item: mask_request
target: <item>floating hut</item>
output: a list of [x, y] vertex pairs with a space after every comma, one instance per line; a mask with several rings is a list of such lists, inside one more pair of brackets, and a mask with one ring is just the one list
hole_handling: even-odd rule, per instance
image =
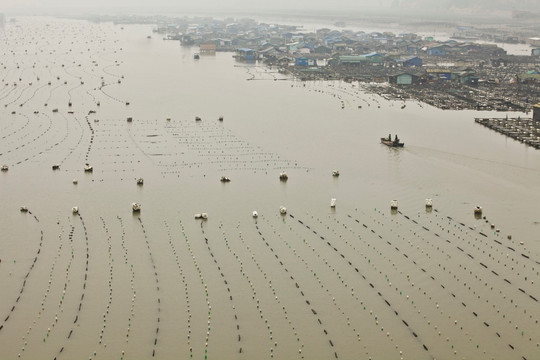
[[144, 181], [143, 178], [138, 178], [136, 182], [138, 186], [139, 185], [143, 185]]
[[279, 208], [280, 214], [284, 215], [288, 212], [287, 211], [286, 207], [282, 206], [280, 206], [280, 210]]
[[431, 198], [426, 198], [425, 201], [425, 207], [428, 208], [432, 208], [432, 204], [433, 202]]
[[220, 181], [223, 182], [230, 182], [230, 178], [229, 178], [225, 176], [221, 176]]
[[204, 213], [198, 213], [194, 215], [195, 219], [201, 219], [206, 220], [208, 218], [208, 214], [203, 212]]
[[2, 165], [1, 169], [0, 167], [1, 171], [8, 171], [9, 168], [8, 165]]
[[257, 218], [258, 216], [258, 212], [257, 211], [253, 211], [252, 216], [253, 218]]
[[132, 203], [132, 211], [135, 212], [140, 212], [141, 208], [141, 204], [139, 203], [134, 203], [136, 202]]
[[391, 203], [391, 210], [397, 210], [398, 208], [398, 201], [396, 200], [392, 200]]
[[91, 166], [87, 163], [84, 168], [84, 171], [87, 172], [93, 172], [93, 167]]
[[79, 208], [76, 206], [75, 205], [72, 209], [72, 213], [75, 214], [79, 214]]
[[333, 208], [337, 207], [336, 206], [336, 198], [332, 198], [330, 203], [330, 207]]
[[53, 165], [52, 166], [52, 170], [58, 170], [60, 169], [60, 165], [59, 164], [55, 164]]
[[288, 174], [287, 176], [286, 172], [281, 172], [279, 176], [279, 179], [282, 181], [287, 181], [288, 179]]
[[25, 206], [21, 206], [20, 209], [21, 212], [28, 212], [28, 208]]
[[474, 214], [477, 215], [481, 215], [482, 213], [482, 207], [477, 205], [478, 206], [475, 206], [474, 210]]
[[338, 177], [340, 174], [339, 170], [333, 170], [332, 172], [332, 176], [334, 177]]

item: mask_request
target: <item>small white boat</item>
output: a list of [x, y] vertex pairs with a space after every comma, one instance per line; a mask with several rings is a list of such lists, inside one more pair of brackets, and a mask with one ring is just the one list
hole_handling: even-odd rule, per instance
[[87, 163], [84, 168], [84, 171], [87, 172], [93, 172], [93, 167], [91, 166]]
[[287, 176], [286, 172], [281, 172], [279, 176], [280, 180], [283, 181], [287, 181], [288, 179], [288, 174]]
[[226, 177], [227, 176], [222, 176], [220, 180], [222, 182], [230, 182], [230, 178]]
[[482, 213], [482, 207], [477, 205], [474, 209], [474, 214], [477, 215], [481, 215]]
[[79, 212], [79, 208], [76, 206], [72, 208], [72, 213], [74, 214], [78, 214]]
[[144, 182], [143, 178], [138, 178], [136, 182], [138, 186], [139, 185], [143, 185], [144, 183]]
[[288, 212], [287, 211], [286, 207], [282, 206], [280, 206], [280, 210], [279, 208], [280, 214], [284, 215]]
[[76, 184], [74, 185], [78, 184], [78, 180], [77, 179], [73, 179], [73, 184]]
[[258, 216], [258, 212], [257, 211], [253, 211], [252, 216], [254, 217], [252, 218], [257, 218]]
[[340, 173], [339, 170], [333, 170], [332, 172], [332, 176], [337, 177], [341, 174]]
[[21, 206], [20, 209], [21, 212], [28, 212], [28, 208], [25, 206]]
[[206, 220], [208, 218], [208, 214], [203, 212], [204, 213], [198, 213], [194, 215], [195, 219], [201, 219]]
[[133, 212], [140, 212], [141, 208], [141, 204], [139, 203], [132, 203], [132, 208]]
[[391, 203], [391, 210], [397, 210], [398, 208], [398, 201], [396, 200], [392, 200]]
[[8, 165], [2, 165], [1, 170], [2, 171], [8, 171], [9, 168]]
[[431, 198], [426, 198], [425, 200], [425, 204], [426, 208], [432, 208], [432, 206], [433, 202]]
[[336, 198], [332, 198], [330, 204], [331, 208], [335, 208], [336, 206]]

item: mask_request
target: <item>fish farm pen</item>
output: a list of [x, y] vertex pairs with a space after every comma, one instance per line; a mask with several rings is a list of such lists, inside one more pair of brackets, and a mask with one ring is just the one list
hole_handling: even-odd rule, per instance
[[540, 149], [540, 130], [538, 127], [531, 118], [475, 118], [475, 122], [507, 136], [537, 149]]

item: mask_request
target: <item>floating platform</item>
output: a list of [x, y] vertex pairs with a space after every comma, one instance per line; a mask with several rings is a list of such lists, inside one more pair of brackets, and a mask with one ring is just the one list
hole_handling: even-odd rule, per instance
[[519, 118], [475, 118], [475, 122], [495, 131], [523, 143], [536, 149], [540, 149], [540, 128], [536, 126], [531, 118]]

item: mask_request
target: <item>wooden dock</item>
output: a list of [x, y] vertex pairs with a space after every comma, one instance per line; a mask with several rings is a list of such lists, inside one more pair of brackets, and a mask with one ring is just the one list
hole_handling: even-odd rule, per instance
[[475, 118], [475, 122], [507, 136], [532, 147], [536, 149], [540, 149], [540, 131], [539, 124], [535, 124], [531, 118]]

